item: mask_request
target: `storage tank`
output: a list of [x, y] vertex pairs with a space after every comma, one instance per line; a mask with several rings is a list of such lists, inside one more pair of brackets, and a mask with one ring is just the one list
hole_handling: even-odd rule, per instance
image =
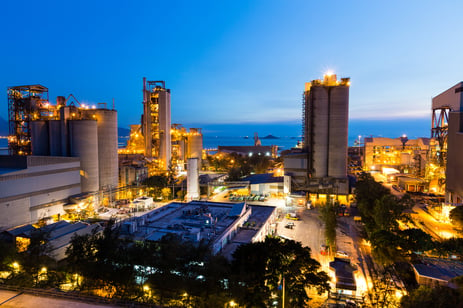
[[117, 110], [101, 109], [94, 109], [86, 111], [92, 114], [97, 121], [98, 145], [98, 151], [99, 155], [98, 159], [99, 173], [99, 188], [102, 189], [111, 187], [114, 188], [118, 187], [118, 138], [117, 115]]
[[31, 145], [32, 155], [37, 156], [47, 156], [50, 154], [49, 149], [49, 137], [47, 121], [42, 120], [38, 121], [31, 121]]
[[70, 149], [70, 156], [75, 157], [80, 157], [81, 163], [81, 182], [82, 192], [91, 192], [99, 190], [99, 174], [98, 145], [97, 120], [69, 120], [68, 123], [69, 127]]

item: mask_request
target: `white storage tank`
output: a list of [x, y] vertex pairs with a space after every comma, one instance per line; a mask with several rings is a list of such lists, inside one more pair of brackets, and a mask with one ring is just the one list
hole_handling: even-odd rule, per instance
[[70, 156], [75, 157], [80, 157], [81, 163], [81, 182], [82, 192], [91, 192], [99, 190], [99, 172], [98, 145], [97, 120], [69, 120], [68, 123], [69, 127], [70, 147]]
[[196, 200], [198, 200], [200, 196], [199, 178], [199, 174], [198, 163], [199, 159], [197, 158], [189, 158], [188, 160], [187, 173], [187, 201]]

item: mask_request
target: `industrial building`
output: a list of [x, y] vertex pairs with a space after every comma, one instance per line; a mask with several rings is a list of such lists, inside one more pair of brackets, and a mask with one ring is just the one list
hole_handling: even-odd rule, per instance
[[463, 151], [463, 125], [463, 82], [460, 82], [432, 99], [433, 118], [432, 135], [437, 141], [433, 150], [433, 162], [438, 170], [445, 168], [446, 198], [446, 202], [454, 204], [459, 204], [463, 203], [463, 162], [460, 155]]
[[404, 136], [397, 138], [373, 137], [364, 137], [363, 162], [363, 169], [366, 171], [382, 172], [387, 175], [389, 172], [402, 173], [424, 178], [425, 174], [427, 160], [430, 144], [430, 138], [419, 138], [411, 140]]
[[70, 244], [73, 237], [76, 236], [90, 235], [103, 230], [103, 228], [98, 224], [89, 225], [85, 223], [78, 222], [74, 224], [64, 221], [58, 221], [60, 222], [53, 223], [40, 228], [36, 228], [30, 224], [6, 230], [0, 233], [0, 239], [15, 243], [19, 250], [25, 250], [30, 243], [31, 238], [35, 232], [41, 232], [47, 235], [46, 239], [48, 247], [46, 254], [55, 260], [60, 261], [66, 258], [66, 251]]
[[80, 159], [76, 157], [26, 156], [17, 156], [0, 156], [0, 229], [4, 229], [25, 224], [35, 223], [42, 219], [48, 219], [52, 217], [58, 218], [64, 211], [63, 207], [68, 201], [69, 196], [81, 193]]
[[[125, 221], [122, 226], [122, 233], [136, 240], [155, 241], [167, 234], [177, 234], [182, 238], [197, 243], [204, 241], [210, 243], [213, 254], [224, 252], [231, 255], [232, 251], [241, 243], [261, 241], [269, 234], [274, 232], [273, 226], [277, 215], [276, 208], [269, 206], [251, 206], [241, 202], [236, 204], [198, 201], [193, 201], [188, 203], [180, 203], [174, 202], [154, 210], [142, 216]], [[242, 231], [248, 233], [240, 243], [233, 242]]]
[[291, 191], [304, 191], [310, 194], [321, 195], [347, 196], [349, 192], [349, 183], [347, 175], [348, 124], [348, 113], [350, 78], [337, 79], [336, 75], [327, 73], [322, 80], [316, 80], [306, 83], [303, 98], [303, 144], [301, 150], [294, 151], [284, 156], [285, 174], [291, 177]]

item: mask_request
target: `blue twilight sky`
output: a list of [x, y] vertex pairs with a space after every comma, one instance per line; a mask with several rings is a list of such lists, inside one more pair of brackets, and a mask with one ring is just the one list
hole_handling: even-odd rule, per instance
[[340, 77], [351, 77], [350, 119], [430, 118], [431, 98], [463, 79], [463, 42], [461, 38], [463, 1], [325, 1], [297, 0], [127, 1], [85, 1], [37, 1], [5, 0], [0, 3], [0, 30], [2, 45], [0, 49], [0, 87], [4, 93], [0, 98], [0, 117], [7, 119], [7, 101], [6, 88], [10, 86], [39, 83], [49, 88], [50, 99], [54, 101], [57, 95], [67, 96], [71, 93], [83, 103], [115, 102], [121, 128], [139, 122], [142, 111], [142, 79], [145, 75], [149, 80], [165, 80], [172, 93], [172, 122], [198, 126], [219, 123], [265, 123], [280, 122], [298, 124], [301, 120], [301, 96], [305, 82], [322, 77], [325, 71], [332, 70]]

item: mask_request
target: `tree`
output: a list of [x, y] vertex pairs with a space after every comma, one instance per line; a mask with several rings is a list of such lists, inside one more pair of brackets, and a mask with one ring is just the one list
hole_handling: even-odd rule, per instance
[[463, 206], [457, 206], [451, 210], [449, 215], [450, 219], [454, 225], [455, 225], [459, 228], [463, 228]]
[[319, 271], [320, 265], [317, 261], [311, 258], [310, 248], [302, 246], [300, 242], [289, 240], [284, 241], [278, 238], [267, 237], [264, 242], [251, 243], [239, 246], [233, 255], [232, 268], [232, 293], [239, 303], [248, 307], [269, 307], [275, 295], [282, 296], [280, 288], [284, 278], [286, 290], [287, 307], [300, 307], [306, 305], [309, 298], [306, 291], [306, 287], [315, 287], [319, 293], [329, 290], [329, 277], [325, 272]]
[[336, 237], [336, 232], [337, 220], [336, 213], [338, 205], [332, 202], [327, 202], [321, 209], [321, 217], [325, 224], [325, 236], [328, 242], [330, 247], [333, 248], [335, 247]]
[[449, 288], [450, 287], [439, 286], [432, 288], [425, 286], [420, 286], [420, 287], [411, 292], [409, 295], [404, 296], [401, 300], [401, 308], [430, 308], [463, 307], [463, 303], [461, 300], [462, 294], [456, 290]]
[[414, 228], [412, 229], [407, 229], [399, 232], [398, 234], [401, 239], [400, 247], [405, 251], [409, 251], [409, 253], [416, 252], [422, 252], [432, 250], [434, 247], [434, 243], [431, 236], [425, 232], [420, 229]]

